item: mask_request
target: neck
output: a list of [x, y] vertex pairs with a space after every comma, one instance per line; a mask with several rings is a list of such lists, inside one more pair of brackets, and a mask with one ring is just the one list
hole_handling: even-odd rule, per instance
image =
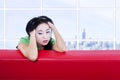
[[44, 46], [43, 46], [39, 44], [37, 44], [38, 49], [42, 50], [43, 48], [44, 50]]

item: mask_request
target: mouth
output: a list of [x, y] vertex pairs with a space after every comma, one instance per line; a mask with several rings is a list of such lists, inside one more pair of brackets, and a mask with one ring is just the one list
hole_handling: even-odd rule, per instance
[[48, 40], [43, 40], [43, 43], [48, 43]]

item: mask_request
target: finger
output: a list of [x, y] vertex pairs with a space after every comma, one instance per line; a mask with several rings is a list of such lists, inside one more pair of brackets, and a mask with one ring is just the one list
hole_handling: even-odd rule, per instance
[[52, 22], [48, 22], [49, 26], [51, 23]]
[[50, 22], [48, 22], [48, 24], [50, 27], [54, 27], [54, 25]]

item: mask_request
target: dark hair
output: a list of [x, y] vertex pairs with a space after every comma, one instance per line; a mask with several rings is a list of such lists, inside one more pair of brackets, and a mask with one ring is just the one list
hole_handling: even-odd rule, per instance
[[[37, 16], [39, 17], [35, 17], [30, 20], [27, 24], [26, 29], [26, 31], [29, 37], [30, 37], [30, 32], [37, 28], [38, 25], [44, 23], [48, 24], [48, 22], [52, 22], [50, 23], [54, 24], [52, 20], [53, 19], [48, 18], [50, 17], [44, 16]], [[45, 46], [44, 47], [45, 50], [52, 50], [52, 47], [53, 45], [51, 41], [52, 39], [51, 37], [49, 43]]]
[[35, 17], [30, 20], [27, 24], [26, 29], [27, 34], [30, 36], [30, 32], [34, 30], [35, 28], [36, 30], [36, 27], [40, 24], [44, 23], [48, 24], [48, 22], [52, 22], [50, 23], [54, 24], [52, 20], [53, 19], [51, 19], [46, 16], [37, 16], [39, 17]]
[[50, 38], [50, 40], [48, 44], [44, 46], [44, 49], [47, 50], [52, 50], [52, 46], [53, 46], [52, 42], [52, 38]]

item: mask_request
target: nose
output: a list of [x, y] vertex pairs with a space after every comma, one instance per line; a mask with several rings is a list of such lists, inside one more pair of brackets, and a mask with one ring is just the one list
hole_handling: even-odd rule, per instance
[[46, 39], [47, 38], [47, 34], [43, 34], [43, 38]]

